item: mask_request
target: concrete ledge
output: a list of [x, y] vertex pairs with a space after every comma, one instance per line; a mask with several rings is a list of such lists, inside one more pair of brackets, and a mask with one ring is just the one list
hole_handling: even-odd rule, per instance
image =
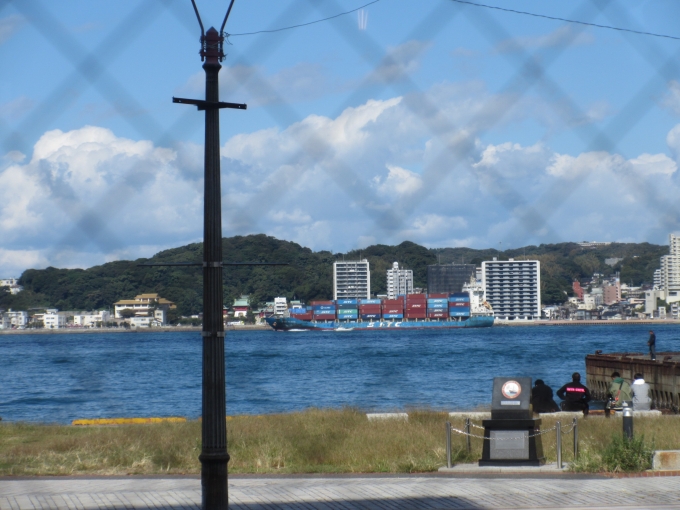
[[491, 418], [491, 412], [473, 412], [475, 411], [467, 412], [463, 411], [461, 412], [449, 412], [449, 418], [469, 418], [477, 420], [483, 420]]
[[560, 412], [548, 413], [541, 413], [538, 415], [542, 418], [544, 417], [567, 418], [583, 418], [583, 411], [576, 411], [572, 412], [566, 411], [558, 411]]
[[563, 468], [559, 469], [556, 463], [550, 463], [540, 466], [480, 466], [476, 464], [459, 464], [455, 465], [450, 468], [444, 467], [439, 468], [437, 472], [446, 473], [468, 473], [472, 474], [495, 473], [561, 473], [567, 471], [568, 467], [568, 463], [563, 463]]
[[[661, 417], [663, 413], [659, 410], [652, 410], [648, 411], [633, 411], [633, 417]], [[623, 416], [623, 412], [614, 412], [611, 416], [619, 418]]]
[[666, 450], [664, 451], [655, 451], [653, 455], [652, 469], [655, 470], [665, 471], [670, 470], [680, 470], [680, 450]]
[[394, 419], [408, 421], [408, 413], [367, 413], [366, 416], [369, 421], [386, 420]]

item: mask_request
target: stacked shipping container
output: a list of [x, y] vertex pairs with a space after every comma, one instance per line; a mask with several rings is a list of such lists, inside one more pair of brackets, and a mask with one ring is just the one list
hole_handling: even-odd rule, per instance
[[465, 292], [455, 293], [450, 295], [448, 299], [449, 303], [449, 314], [451, 318], [464, 318], [470, 316], [470, 303], [469, 294]]
[[406, 296], [406, 308], [405, 317], [409, 319], [418, 320], [427, 318], [427, 298], [425, 294], [411, 294]]
[[342, 299], [335, 301], [312, 301], [308, 307], [290, 309], [291, 317], [307, 321], [315, 320], [324, 321], [355, 321], [360, 319], [366, 321], [407, 319], [412, 320], [441, 320], [466, 318], [470, 316], [470, 301], [469, 294], [465, 292], [450, 294], [411, 294], [391, 300], [369, 299]]

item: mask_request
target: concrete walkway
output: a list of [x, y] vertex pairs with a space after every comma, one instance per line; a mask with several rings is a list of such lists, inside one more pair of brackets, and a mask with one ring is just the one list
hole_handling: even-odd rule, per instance
[[[533, 508], [594, 509], [599, 508], [680, 509], [680, 477], [611, 479], [595, 477], [529, 475], [515, 478], [501, 477], [468, 478], [462, 477], [405, 475], [401, 476], [265, 477], [230, 478], [230, 507], [235, 509], [282, 510], [304, 509], [345, 510], [363, 509], [380, 510], [403, 509], [518, 509]], [[0, 510], [38, 509], [200, 509], [200, 480], [195, 477], [163, 478], [103, 477], [99, 478], [66, 478], [0, 479]]]

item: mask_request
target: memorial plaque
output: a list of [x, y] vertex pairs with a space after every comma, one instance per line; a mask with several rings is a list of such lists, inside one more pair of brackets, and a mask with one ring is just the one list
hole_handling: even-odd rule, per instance
[[506, 459], [509, 460], [513, 459], [524, 460], [529, 460], [529, 432], [526, 430], [490, 430], [490, 460]]
[[485, 440], [483, 444], [482, 457], [479, 462], [479, 466], [541, 466], [545, 461], [543, 454], [540, 432], [541, 419], [533, 419], [531, 404], [531, 377], [496, 377], [493, 381], [491, 420], [483, 420]]
[[492, 412], [492, 419], [532, 419], [531, 404], [531, 377], [496, 377], [493, 384], [492, 403], [491, 414]]

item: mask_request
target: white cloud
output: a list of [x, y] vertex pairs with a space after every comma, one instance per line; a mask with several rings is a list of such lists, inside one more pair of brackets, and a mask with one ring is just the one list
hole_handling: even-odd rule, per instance
[[[233, 136], [221, 147], [223, 179], [223, 226], [225, 235], [264, 233], [314, 248], [342, 251], [375, 243], [397, 244], [407, 239], [430, 246], [472, 245], [482, 247], [587, 239], [619, 240], [635, 235], [641, 240], [662, 242], [668, 230], [677, 229], [678, 172], [676, 162], [666, 154], [641, 153], [629, 159], [603, 151], [572, 154], [557, 153], [544, 142], [521, 144], [511, 138], [490, 143], [482, 141], [480, 133], [490, 138], [489, 127], [498, 125], [492, 108], [505, 108], [511, 98], [491, 95], [478, 84], [439, 84], [424, 93], [367, 102], [342, 111], [335, 119], [313, 114], [283, 129], [271, 128]], [[92, 264], [123, 257], [150, 256], [154, 251], [199, 240], [202, 234], [202, 147], [188, 143], [165, 149], [148, 141], [125, 139], [106, 129], [88, 126], [68, 132], [50, 131], [41, 136], [25, 160], [18, 154], [5, 156], [0, 171], [0, 239], [4, 240], [0, 273], [17, 274], [29, 264], [63, 265]], [[668, 133], [667, 144], [677, 154], [680, 144], [680, 125]], [[438, 103], [438, 111], [413, 110], [410, 104], [425, 104], [425, 99]], [[525, 118], [525, 110], [504, 117], [508, 127]]]
[[388, 48], [387, 53], [381, 62], [370, 75], [369, 81], [373, 82], [384, 83], [396, 82], [415, 72], [419, 69], [419, 58], [432, 44], [426, 41], [411, 40], [397, 46]]
[[503, 53], [518, 51], [525, 51], [529, 49], [540, 48], [548, 48], [568, 46], [577, 46], [591, 44], [595, 41], [594, 37], [589, 33], [580, 28], [576, 29], [570, 25], [564, 25], [549, 33], [537, 36], [528, 36], [512, 38], [501, 41], [496, 47], [496, 51]]
[[[247, 103], [249, 108], [272, 104], [291, 103], [310, 101], [339, 88], [340, 84], [335, 80], [330, 80], [326, 69], [321, 64], [311, 63], [300, 63], [290, 67], [284, 68], [275, 73], [268, 73], [264, 67], [258, 66], [237, 65], [224, 68], [220, 74], [220, 97], [225, 101], [240, 103]], [[190, 78], [184, 86], [179, 88], [179, 92], [200, 93], [205, 89], [205, 72], [198, 72]]]
[[379, 176], [374, 177], [374, 182], [380, 194], [389, 197], [398, 197], [414, 193], [421, 189], [423, 184], [420, 176], [416, 173], [400, 167], [391, 165], [386, 165], [389, 171], [387, 177], [383, 179]]
[[12, 15], [0, 19], [0, 45], [6, 41], [19, 30], [24, 23], [25, 20], [20, 16], [16, 15]]

